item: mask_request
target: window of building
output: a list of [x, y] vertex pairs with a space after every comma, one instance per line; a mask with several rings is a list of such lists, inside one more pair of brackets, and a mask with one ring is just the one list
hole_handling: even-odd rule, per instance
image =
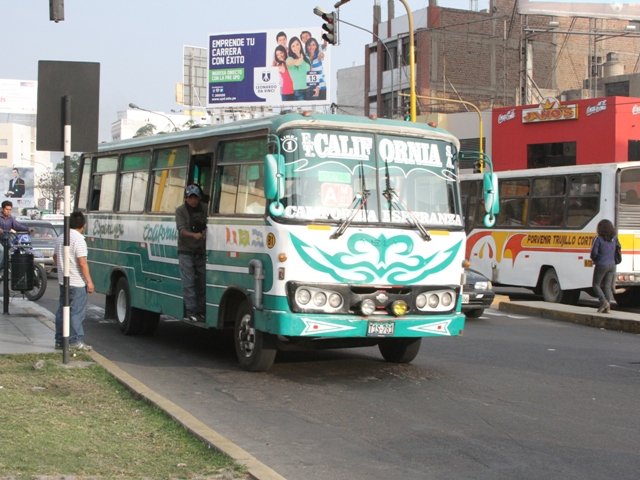
[[623, 81], [621, 82], [613, 82], [605, 84], [605, 96], [626, 96], [626, 97], [630, 96], [630, 89], [628, 81]]
[[640, 140], [629, 140], [628, 143], [628, 160], [631, 161], [635, 161], [640, 160]]
[[385, 71], [392, 70], [397, 68], [397, 59], [398, 51], [397, 47], [395, 43], [386, 43], [383, 54], [383, 70]]
[[0, 152], [0, 159], [7, 159], [8, 157], [8, 153], [6, 152]]
[[527, 168], [540, 168], [554, 166], [561, 166], [576, 165], [576, 142], [560, 142], [556, 143], [534, 144], [527, 145]]

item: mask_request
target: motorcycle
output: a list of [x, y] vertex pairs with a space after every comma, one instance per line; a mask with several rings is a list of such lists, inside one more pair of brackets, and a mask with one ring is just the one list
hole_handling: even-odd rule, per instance
[[[23, 232], [10, 232], [3, 240], [3, 244], [6, 249], [8, 244], [9, 252], [7, 266], [3, 265], [0, 271], [0, 280], [8, 281], [12, 291], [21, 293], [26, 298], [31, 301], [36, 301], [44, 295], [47, 287], [47, 276], [45, 268], [37, 259], [43, 256], [32, 249], [31, 242], [31, 237], [29, 233]], [[33, 263], [26, 270], [22, 269], [18, 272], [12, 273], [12, 263], [27, 265]], [[28, 282], [29, 268], [32, 268], [32, 282]], [[8, 278], [4, 280], [4, 274], [8, 269]], [[33, 256], [33, 261], [29, 262], [29, 255]], [[20, 279], [11, 277], [16, 275], [20, 275]], [[29, 289], [25, 288], [31, 284], [32, 288]]]

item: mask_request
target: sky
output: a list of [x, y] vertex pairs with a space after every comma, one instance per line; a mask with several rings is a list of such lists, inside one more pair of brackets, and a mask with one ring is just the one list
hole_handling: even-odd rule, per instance
[[[49, 20], [49, 2], [45, 0], [5, 0], [0, 3], [0, 79], [37, 80], [38, 60], [100, 62], [100, 110], [99, 141], [110, 141], [110, 124], [117, 120], [118, 112], [126, 110], [130, 102], [147, 109], [168, 112], [181, 108], [175, 103], [175, 84], [182, 81], [182, 58], [184, 45], [207, 47], [209, 34], [268, 30], [286, 27], [299, 27], [321, 25], [321, 19], [313, 13], [313, 8], [319, 6], [326, 11], [332, 11], [335, 0], [64, 0], [65, 20], [58, 23]], [[339, 69], [364, 63], [364, 44], [372, 41], [371, 34], [343, 24], [340, 28], [340, 43], [332, 53], [332, 76]], [[341, 19], [371, 31], [373, 0], [352, 0], [340, 8]], [[469, 0], [440, 0], [438, 5], [454, 8], [469, 8]], [[407, 0], [413, 11], [428, 6], [428, 0]], [[395, 14], [402, 17], [406, 12], [401, 2], [395, 1]], [[380, 0], [385, 20], [387, 0]]]

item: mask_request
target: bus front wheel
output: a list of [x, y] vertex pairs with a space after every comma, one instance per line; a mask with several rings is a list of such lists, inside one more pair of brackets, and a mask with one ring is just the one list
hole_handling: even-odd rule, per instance
[[239, 363], [243, 369], [255, 372], [266, 371], [273, 365], [277, 351], [274, 337], [267, 333], [256, 330], [251, 307], [245, 299], [239, 306], [237, 313], [234, 330], [234, 340], [236, 353]]
[[378, 347], [381, 354], [387, 362], [398, 363], [410, 363], [416, 357], [419, 352], [421, 344], [421, 338], [390, 338], [380, 340]]

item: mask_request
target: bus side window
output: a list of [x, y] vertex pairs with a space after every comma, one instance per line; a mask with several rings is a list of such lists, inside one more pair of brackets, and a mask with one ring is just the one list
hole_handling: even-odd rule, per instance
[[188, 151], [185, 147], [158, 150], [155, 155], [154, 163], [152, 172], [153, 190], [152, 194], [151, 211], [154, 212], [174, 213], [177, 207], [183, 203], [187, 177]]
[[229, 214], [235, 213], [236, 198], [238, 190], [239, 165], [226, 165], [220, 168], [220, 172], [217, 176], [220, 180], [219, 193], [219, 199], [216, 210], [216, 213]]
[[116, 188], [116, 174], [118, 158], [117, 156], [97, 158], [95, 172], [93, 176], [91, 196], [91, 202], [90, 209], [96, 211], [111, 211], [114, 207]]

